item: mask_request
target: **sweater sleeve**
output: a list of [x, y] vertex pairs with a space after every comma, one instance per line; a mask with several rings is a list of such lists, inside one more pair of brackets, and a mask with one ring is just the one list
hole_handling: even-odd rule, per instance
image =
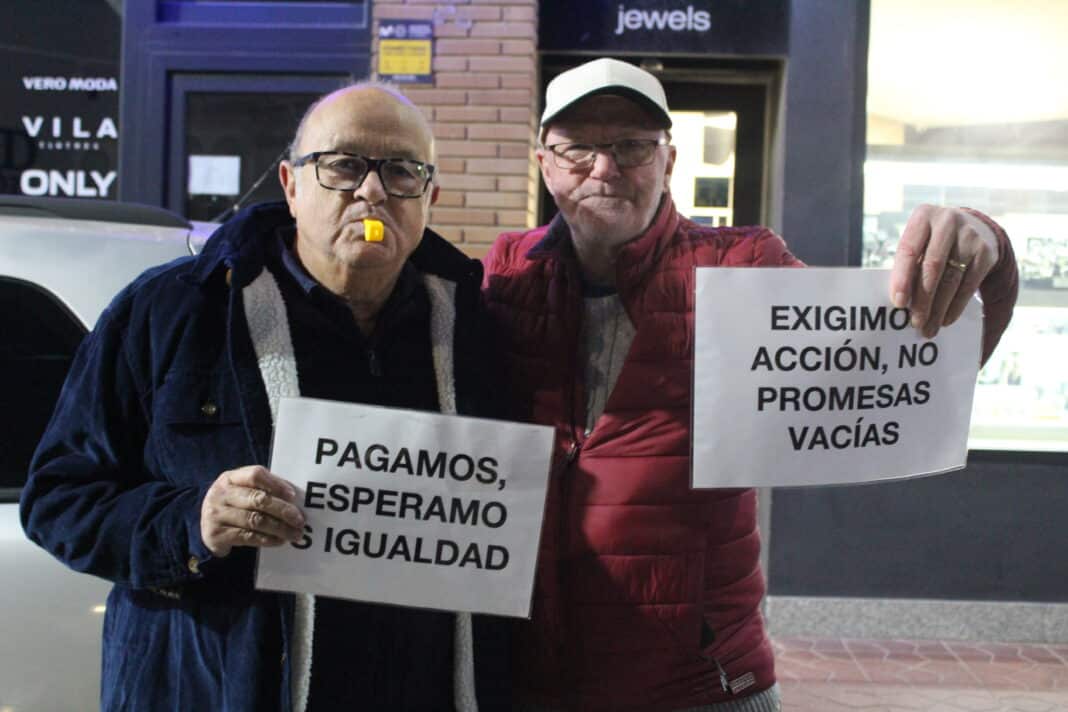
[[130, 340], [119, 315], [130, 300], [120, 295], [80, 346], [50, 422], [35, 453], [20, 504], [21, 521], [29, 538], [76, 571], [90, 573], [133, 588], [163, 588], [179, 585], [201, 577], [198, 564], [211, 558], [200, 536], [199, 513], [208, 485], [180, 486], [150, 474], [143, 461], [148, 425], [137, 377], [126, 354]]
[[997, 238], [999, 255], [998, 261], [980, 285], [979, 293], [983, 303], [983, 328], [981, 364], [986, 362], [995, 349], [1011, 318], [1018, 295], [1019, 285], [1018, 270], [1013, 249], [1007, 234], [1002, 227], [988, 216], [976, 210], [964, 208], [966, 212], [980, 219], [992, 229]]
[[779, 267], [802, 267], [806, 265], [790, 251], [784, 239], [772, 230], [767, 228], [760, 228], [758, 233], [754, 235], [752, 242], [754, 249], [754, 254], [752, 258], [752, 264], [756, 266]]

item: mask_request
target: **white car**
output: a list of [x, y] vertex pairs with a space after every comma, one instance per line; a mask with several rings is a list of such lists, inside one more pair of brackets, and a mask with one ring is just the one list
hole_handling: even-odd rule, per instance
[[190, 222], [160, 208], [101, 201], [0, 196], [0, 569], [3, 581], [0, 591], [0, 712], [40, 712], [90, 710], [99, 706], [101, 627], [110, 582], [70, 570], [25, 538], [18, 516], [18, 496], [24, 483], [30, 457], [49, 418], [75, 349], [112, 298], [129, 282], [147, 268], [196, 252], [216, 225]]

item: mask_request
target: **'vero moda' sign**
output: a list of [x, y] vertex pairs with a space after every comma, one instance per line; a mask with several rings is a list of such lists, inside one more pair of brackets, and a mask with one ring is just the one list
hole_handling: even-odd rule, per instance
[[551, 50], [692, 52], [765, 56], [786, 54], [788, 43], [788, 1], [784, 0], [590, 0], [579, 3], [540, 2], [540, 50]]
[[89, 198], [115, 198], [117, 194], [119, 55], [121, 21], [114, 6], [103, 0], [58, 0], [48, 3], [12, 3], [12, 13], [0, 30], [0, 57], [3, 61], [0, 85], [0, 192], [29, 195]]
[[270, 470], [297, 486], [299, 502], [307, 521], [301, 542], [260, 552], [256, 587], [411, 606], [524, 617], [529, 615], [552, 444], [552, 429], [547, 427], [318, 400], [289, 398], [280, 401]]
[[701, 268], [697, 270], [692, 486], [697, 487], [781, 486], [853, 483], [934, 474], [965, 466], [969, 421], [980, 356], [981, 307], [974, 298], [959, 321], [926, 340], [910, 324], [910, 311], [891, 307], [888, 301], [889, 270]]

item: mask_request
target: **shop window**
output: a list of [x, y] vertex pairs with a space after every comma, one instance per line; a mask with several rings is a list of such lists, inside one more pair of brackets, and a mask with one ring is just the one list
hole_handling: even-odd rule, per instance
[[[187, 156], [187, 174], [185, 204], [181, 208], [188, 219], [209, 221], [224, 219], [237, 201], [243, 197], [242, 204], [285, 200], [277, 175], [276, 162], [289, 144], [300, 118], [311, 103], [318, 97], [319, 93], [273, 92], [190, 92], [187, 97], [185, 124]], [[249, 123], [249, 116], [273, 116], [275, 121]]]
[[672, 142], [678, 149], [671, 181], [671, 193], [680, 213], [700, 224], [712, 226], [733, 225], [734, 213], [733, 194], [736, 167], [737, 113], [721, 111], [672, 111]]
[[[865, 170], [864, 265], [884, 268], [892, 264], [899, 236], [912, 209], [921, 203], [974, 207], [996, 219], [1009, 233], [1020, 269], [1021, 291], [1015, 315], [996, 352], [979, 375], [972, 414], [971, 448], [1068, 452], [1068, 370], [1063, 367], [1068, 348], [1068, 87], [1062, 79], [1068, 4], [1026, 0], [1010, 3], [924, 3], [872, 0], [868, 84], [868, 149]], [[958, 24], [962, 16], [951, 8], [968, 9], [963, 32]]]
[[0, 341], [0, 478], [0, 500], [11, 501], [24, 484], [31, 457], [50, 417], [75, 352], [86, 331], [77, 319], [51, 294], [37, 286], [23, 281], [0, 278], [0, 331], [4, 336]]

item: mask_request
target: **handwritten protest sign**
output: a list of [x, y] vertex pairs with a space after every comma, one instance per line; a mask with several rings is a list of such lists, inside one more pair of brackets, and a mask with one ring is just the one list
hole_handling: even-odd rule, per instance
[[260, 551], [256, 587], [418, 607], [525, 617], [529, 612], [552, 444], [552, 429], [547, 427], [303, 398], [280, 400], [270, 470], [294, 483], [307, 524], [302, 542]]
[[888, 270], [703, 268], [697, 270], [692, 479], [693, 487], [785, 486], [854, 483], [938, 473], [963, 467], [966, 459], [969, 419], [980, 357], [981, 309], [974, 298], [959, 321], [928, 341], [911, 326], [909, 310], [892, 308], [887, 298]]

